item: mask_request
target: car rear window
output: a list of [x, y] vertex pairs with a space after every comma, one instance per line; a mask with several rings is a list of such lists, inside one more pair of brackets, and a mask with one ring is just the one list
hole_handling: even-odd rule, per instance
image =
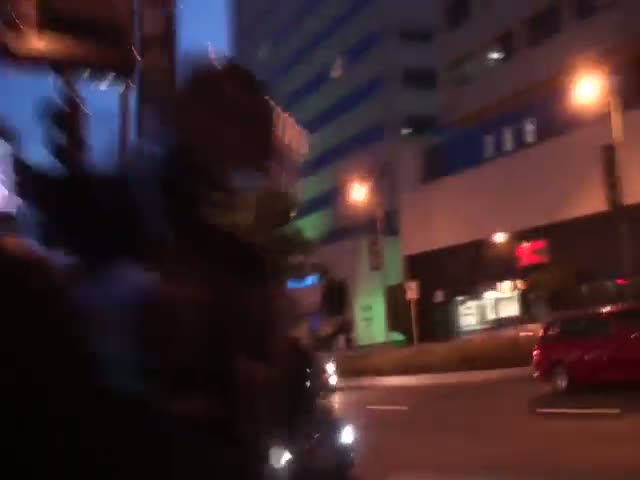
[[579, 339], [599, 337], [608, 335], [610, 330], [610, 323], [608, 319], [598, 315], [587, 315], [568, 319], [552, 321], [545, 329], [543, 333], [543, 337], [546, 341]]

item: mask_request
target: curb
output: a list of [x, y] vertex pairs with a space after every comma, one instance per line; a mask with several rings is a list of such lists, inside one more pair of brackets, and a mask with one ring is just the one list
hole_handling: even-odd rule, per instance
[[340, 388], [369, 387], [410, 387], [443, 385], [461, 383], [477, 383], [501, 380], [514, 379], [532, 378], [532, 371], [531, 367], [522, 367], [518, 368], [442, 373], [394, 376], [352, 378], [340, 379], [338, 386]]

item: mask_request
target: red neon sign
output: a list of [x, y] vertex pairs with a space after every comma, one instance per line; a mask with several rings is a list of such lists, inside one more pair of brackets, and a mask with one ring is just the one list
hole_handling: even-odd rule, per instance
[[540, 239], [542, 240], [535, 240], [519, 244], [516, 249], [516, 255], [518, 267], [525, 267], [529, 266], [549, 263], [550, 259], [548, 249], [548, 244], [547, 240]]

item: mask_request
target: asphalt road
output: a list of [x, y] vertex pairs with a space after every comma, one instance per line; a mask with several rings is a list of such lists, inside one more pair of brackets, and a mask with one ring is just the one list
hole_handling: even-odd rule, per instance
[[584, 392], [566, 397], [549, 396], [544, 387], [530, 379], [513, 379], [481, 383], [399, 388], [350, 388], [336, 393], [332, 400], [340, 413], [358, 427], [357, 466], [358, 478], [365, 480], [420, 480], [539, 479], [640, 479], [640, 390], [617, 390]]

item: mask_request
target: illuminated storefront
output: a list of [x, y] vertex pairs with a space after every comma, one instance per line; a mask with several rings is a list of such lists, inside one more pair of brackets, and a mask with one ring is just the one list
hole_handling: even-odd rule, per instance
[[456, 328], [459, 333], [466, 333], [496, 327], [509, 320], [517, 320], [522, 314], [522, 291], [527, 287], [523, 280], [507, 280], [496, 284], [495, 289], [485, 291], [476, 296], [459, 296], [454, 299], [454, 312]]

